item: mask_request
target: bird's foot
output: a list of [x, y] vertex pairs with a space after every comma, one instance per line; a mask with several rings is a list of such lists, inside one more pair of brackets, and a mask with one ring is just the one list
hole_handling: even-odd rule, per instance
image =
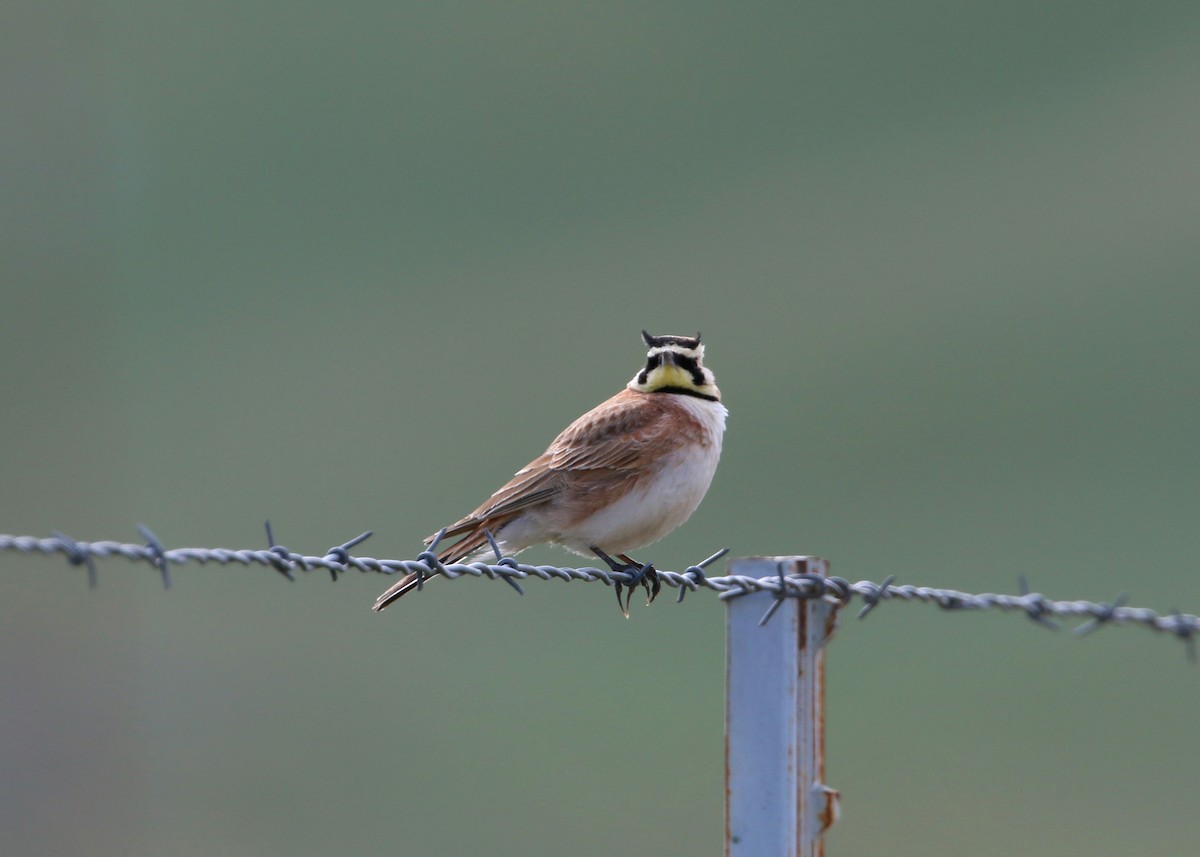
[[[656, 570], [651, 563], [641, 564], [624, 554], [618, 554], [616, 560], [599, 548], [593, 547], [592, 551], [609, 566], [614, 573], [630, 574], [630, 580], [626, 583], [614, 583], [619, 608], [625, 617], [629, 617], [629, 607], [633, 592], [639, 584], [647, 591], [647, 606], [652, 603], [661, 590], [661, 583]], [[622, 603], [623, 589], [628, 586], [628, 591]]]
[[[632, 593], [633, 587], [640, 583], [646, 591], [647, 597], [646, 605], [649, 606], [656, 598], [661, 590], [661, 582], [657, 571], [651, 563], [643, 565], [623, 553], [617, 556], [630, 567], [638, 570], [636, 575], [630, 583], [630, 597]], [[625, 606], [628, 607], [628, 598]]]

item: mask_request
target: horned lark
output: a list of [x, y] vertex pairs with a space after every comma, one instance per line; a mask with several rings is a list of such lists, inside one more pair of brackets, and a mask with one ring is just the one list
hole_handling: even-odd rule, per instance
[[[701, 337], [655, 336], [641, 332], [648, 349], [646, 363], [622, 391], [581, 416], [556, 437], [544, 453], [532, 461], [472, 513], [446, 528], [442, 537], [462, 537], [438, 555], [442, 563], [473, 561], [493, 553], [487, 536], [491, 535], [507, 556], [539, 543], [554, 543], [580, 555], [596, 554], [615, 571], [653, 572], [630, 558], [627, 554], [661, 538], [687, 520], [704, 497], [717, 467], [727, 414], [712, 372], [703, 366]], [[421, 584], [428, 575], [408, 574], [376, 599], [373, 610], [379, 611]]]

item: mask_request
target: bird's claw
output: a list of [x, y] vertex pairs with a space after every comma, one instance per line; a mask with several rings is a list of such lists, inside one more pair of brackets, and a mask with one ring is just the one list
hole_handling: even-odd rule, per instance
[[[640, 585], [647, 591], [647, 607], [652, 603], [661, 591], [661, 582], [657, 572], [652, 563], [641, 564], [624, 554], [618, 554], [616, 560], [599, 548], [592, 548], [593, 552], [604, 561], [614, 573], [629, 574], [628, 582], [614, 582], [618, 605], [625, 617], [629, 617], [629, 608], [633, 592]], [[622, 601], [623, 590], [628, 586], [628, 592]]]
[[645, 589], [647, 596], [646, 606], [651, 605], [661, 591], [661, 581], [657, 572], [652, 563], [648, 563], [644, 565], [639, 565], [633, 560], [623, 555], [622, 559], [628, 561], [630, 565], [637, 568], [637, 572], [628, 584], [630, 591], [629, 597], [626, 601], [626, 613], [628, 609], [628, 605], [634, 588], [639, 584]]

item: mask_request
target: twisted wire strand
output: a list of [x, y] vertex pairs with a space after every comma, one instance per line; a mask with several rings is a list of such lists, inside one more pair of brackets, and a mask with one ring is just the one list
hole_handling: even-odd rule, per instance
[[[1047, 628], [1058, 629], [1052, 618], [1086, 620], [1073, 631], [1085, 635], [1105, 625], [1136, 625], [1175, 636], [1185, 642], [1190, 660], [1196, 660], [1194, 638], [1200, 631], [1200, 616], [1178, 612], [1162, 613], [1148, 608], [1125, 606], [1126, 593], [1107, 603], [1084, 600], [1053, 600], [1029, 590], [1022, 577], [1020, 594], [968, 593], [951, 589], [895, 583], [892, 576], [881, 582], [785, 573], [763, 578], [740, 575], [707, 576], [703, 569], [725, 556], [727, 548], [680, 572], [657, 570], [660, 585], [679, 590], [678, 603], [688, 591], [712, 590], [723, 600], [760, 592], [774, 594], [776, 602], [763, 618], [765, 623], [784, 598], [824, 599], [844, 608], [856, 598], [862, 601], [861, 618], [885, 601], [925, 602], [947, 610], [985, 610], [1018, 611]], [[588, 567], [566, 567], [523, 564], [510, 557], [499, 557], [496, 563], [477, 562], [442, 564], [428, 551], [411, 561], [351, 555], [350, 549], [372, 535], [368, 532], [327, 550], [324, 555], [303, 555], [276, 544], [268, 526], [268, 549], [183, 548], [165, 549], [147, 528], [139, 528], [147, 544], [110, 541], [81, 542], [59, 533], [46, 538], [0, 534], [0, 551], [64, 555], [70, 564], [86, 566], [92, 586], [96, 581], [95, 559], [118, 556], [133, 562], [145, 562], [159, 570], [165, 586], [170, 586], [169, 566], [190, 563], [270, 567], [294, 581], [294, 571], [326, 570], [335, 581], [338, 575], [352, 570], [383, 574], [440, 573], [450, 580], [467, 577], [505, 580], [520, 591], [519, 582], [526, 579], [601, 582], [608, 586], [636, 584], [641, 574]]]

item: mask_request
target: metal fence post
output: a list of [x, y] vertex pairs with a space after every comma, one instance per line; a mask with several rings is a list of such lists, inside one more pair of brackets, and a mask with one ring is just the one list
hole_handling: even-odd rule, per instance
[[[822, 857], [823, 834], [836, 818], [838, 793], [824, 785], [824, 645], [834, 631], [837, 611], [823, 599], [786, 598], [765, 625], [758, 624], [775, 599], [771, 593], [763, 592], [730, 599], [727, 606], [726, 857]], [[827, 562], [816, 557], [760, 557], [734, 559], [731, 574], [772, 578], [782, 573], [827, 575]]]

